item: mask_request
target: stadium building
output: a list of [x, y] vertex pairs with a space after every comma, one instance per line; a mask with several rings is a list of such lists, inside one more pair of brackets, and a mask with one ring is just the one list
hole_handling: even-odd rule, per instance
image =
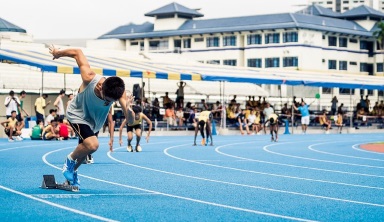
[[[212, 19], [202, 19], [203, 15], [197, 10], [191, 9], [176, 3], [172, 3], [145, 14], [146, 16], [155, 18], [153, 23], [147, 22], [140, 24], [131, 23], [118, 27], [94, 40], [87, 42], [87, 47], [101, 49], [115, 49], [141, 53], [181, 54], [186, 58], [208, 64], [216, 64], [222, 66], [231, 66], [250, 67], [262, 70], [296, 71], [305, 75], [306, 72], [315, 72], [319, 75], [330, 73], [345, 76], [351, 75], [368, 76], [383, 76], [383, 56], [372, 33], [377, 29], [376, 24], [384, 18], [384, 14], [365, 5], [358, 6], [343, 13], [336, 12], [318, 5], [313, 5], [296, 13], [286, 13]], [[368, 94], [372, 96], [383, 96], [384, 93], [371, 90], [359, 90], [322, 88], [321, 92], [325, 94], [337, 95], [348, 95], [352, 92], [358, 99], [360, 94]], [[271, 95], [277, 95], [279, 86], [264, 86], [271, 91]], [[283, 90], [283, 94], [289, 96], [288, 89]], [[309, 93], [302, 92], [304, 96]]]

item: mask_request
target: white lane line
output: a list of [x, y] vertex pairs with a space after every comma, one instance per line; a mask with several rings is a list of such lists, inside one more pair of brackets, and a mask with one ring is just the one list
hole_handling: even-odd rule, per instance
[[297, 156], [285, 154], [269, 150], [269, 149], [266, 148], [269, 146], [265, 146], [263, 149], [264, 151], [277, 155], [293, 158], [300, 159], [309, 160], [315, 162], [322, 162], [336, 164], [342, 165], [355, 166], [369, 168], [384, 169], [384, 167], [375, 166], [367, 165], [357, 164], [342, 162], [325, 160], [310, 158]]
[[356, 147], [359, 146], [363, 143], [358, 143], [360, 144], [356, 144], [352, 146], [352, 148], [358, 151], [371, 153], [372, 154], [384, 155], [384, 153], [381, 153], [373, 151], [363, 149]]
[[77, 199], [83, 197], [87, 197], [98, 196], [96, 197], [103, 196], [139, 196], [154, 195], [158, 195], [154, 193], [121, 193], [111, 194], [113, 193], [107, 194], [88, 194], [78, 193], [76, 194], [31, 194], [31, 196], [40, 197], [38, 198], [47, 199], [53, 198], [62, 199]]
[[[310, 170], [327, 172], [343, 174], [369, 177], [380, 178], [384, 178], [384, 176], [372, 174], [367, 174], [351, 172], [332, 170], [331, 170], [320, 168], [308, 167], [296, 165], [280, 163], [253, 159], [232, 155], [219, 151], [219, 149], [230, 145], [227, 144], [216, 148], [217, 152], [220, 154], [235, 158], [241, 159], [245, 161], [250, 161], [268, 164], [282, 166], [296, 168]], [[279, 145], [296, 143], [298, 142], [284, 142], [286, 143], [273, 144], [265, 146], [266, 147]], [[244, 142], [247, 143], [251, 143], [249, 142]]]
[[[83, 174], [79, 174], [79, 176], [93, 180], [110, 184], [123, 187], [142, 191], [161, 195], [173, 198], [185, 200], [204, 204], [220, 207], [235, 210], [251, 213], [268, 216], [279, 218], [292, 220], [299, 221], [311, 221], [311, 220], [281, 215], [270, 213], [242, 208], [227, 205], [210, 202], [191, 198], [164, 193], [132, 186], [128, 185], [100, 179], [93, 177], [87, 176]], [[47, 153], [42, 157], [43, 161], [48, 165], [59, 170], [61, 170], [62, 169], [50, 163], [46, 160], [46, 157], [52, 153], [60, 151], [66, 149], [64, 148], [56, 150]], [[110, 156], [110, 152], [107, 152], [108, 156], [113, 159], [113, 158], [114, 157]], [[120, 148], [114, 150], [122, 149], [125, 147], [120, 147], [122, 148]]]
[[[12, 147], [10, 148], [0, 149], [0, 152], [12, 150], [24, 148], [35, 147], [40, 146], [38, 147], [52, 146], [50, 147], [55, 146], [54, 144], [50, 143], [46, 144], [42, 143], [41, 144], [31, 145], [22, 144], [25, 146]], [[64, 144], [67, 145], [69, 144]]]
[[[213, 182], [233, 185], [257, 189], [265, 190], [275, 192], [292, 194], [295, 195], [311, 197], [323, 199], [332, 200], [351, 203], [366, 205], [380, 207], [384, 207], [384, 205], [382, 204], [378, 204], [366, 202], [357, 201], [345, 199], [329, 197], [325, 196], [303, 193], [290, 191], [275, 189], [264, 187], [247, 185], [222, 181], [203, 178], [190, 176], [182, 174], [178, 174], [159, 170], [144, 167], [138, 166], [137, 167], [156, 171], [170, 174], [175, 175], [196, 179], [209, 181]], [[249, 172], [250, 171], [235, 168], [227, 167], [216, 165], [204, 163], [201, 163], [190, 160], [177, 157], [172, 155], [167, 152], [169, 149], [173, 149], [182, 146], [181, 144], [180, 146], [176, 146], [170, 147], [164, 150], [164, 152], [166, 155], [179, 160], [198, 164], [203, 165], [226, 169], [241, 171], [245, 172]], [[134, 165], [132, 164], [126, 163], [127, 165]], [[119, 162], [124, 163], [123, 161], [119, 161]]]
[[[355, 187], [373, 189], [380, 190], [384, 190], [384, 188], [382, 187], [378, 187], [362, 185], [346, 183], [332, 181], [322, 180], [307, 178], [291, 176], [286, 175], [269, 173], [256, 171], [239, 169], [240, 168], [233, 168], [239, 171], [248, 172], [258, 174], [284, 178], [302, 180], [306, 181], [310, 181], [322, 183], [335, 184], [339, 185]], [[266, 161], [260, 161], [248, 158], [240, 157], [221, 152], [220, 149], [224, 147], [242, 144], [245, 144], [243, 143], [235, 143], [233, 144], [229, 144], [217, 147], [215, 150], [218, 153], [222, 155], [238, 159], [245, 161], [258, 162], [262, 162], [264, 163]], [[246, 143], [250, 143], [252, 142], [248, 142]], [[268, 164], [270, 163], [269, 161]]]
[[38, 198], [28, 194], [18, 191], [12, 189], [4, 186], [0, 185], [0, 189], [2, 189], [12, 193], [17, 194], [36, 201], [41, 202], [48, 205], [65, 210], [78, 214], [95, 219], [102, 221], [116, 221], [109, 218], [107, 218], [92, 214], [82, 211], [72, 208], [68, 207], [58, 204], [42, 199]]
[[333, 142], [328, 142], [313, 144], [309, 146], [308, 145], [308, 149], [318, 153], [321, 153], [329, 155], [345, 157], [350, 158], [359, 159], [368, 160], [384, 162], [384, 160], [383, 159], [379, 159], [363, 157], [354, 156], [339, 154], [323, 151], [315, 149], [313, 147], [326, 144], [334, 143], [338, 143], [341, 141], [331, 141]]

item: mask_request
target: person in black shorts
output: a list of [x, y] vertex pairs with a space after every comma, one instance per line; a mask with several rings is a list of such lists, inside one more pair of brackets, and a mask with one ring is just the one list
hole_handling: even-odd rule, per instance
[[127, 149], [128, 152], [133, 152], [133, 149], [131, 143], [133, 139], [133, 131], [136, 135], [136, 145], [135, 149], [137, 153], [142, 151], [141, 145], [140, 147], [140, 142], [142, 134], [142, 120], [144, 119], [147, 123], [149, 126], [148, 132], [146, 136], [146, 140], [148, 144], [149, 140], [149, 139], [152, 128], [152, 122], [146, 115], [142, 113], [142, 110], [140, 106], [133, 106], [132, 109], [133, 110], [135, 114], [134, 121], [132, 124], [126, 124], [126, 120], [123, 121], [120, 127], [119, 132], [119, 142], [121, 147], [123, 145], [122, 136], [122, 132], [125, 125], [126, 125], [127, 129], [128, 142]]
[[[267, 123], [269, 123], [271, 138], [272, 143], [273, 141], [277, 142], [278, 140], [278, 130], [279, 122], [280, 122], [277, 114], [273, 113], [269, 115], [269, 119], [264, 123], [264, 132], [266, 135], [266, 127]], [[275, 138], [274, 136], [275, 133]]]

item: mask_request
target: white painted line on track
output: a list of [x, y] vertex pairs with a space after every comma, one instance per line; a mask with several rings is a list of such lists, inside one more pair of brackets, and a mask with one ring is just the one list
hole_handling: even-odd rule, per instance
[[339, 154], [328, 152], [323, 151], [312, 148], [315, 146], [324, 145], [324, 144], [337, 143], [341, 141], [331, 141], [333, 142], [328, 142], [313, 144], [309, 146], [308, 145], [308, 149], [313, 151], [316, 152], [325, 154], [329, 155], [345, 157], [350, 158], [359, 159], [368, 160], [384, 162], [384, 160], [382, 159], [369, 158], [363, 157], [354, 156]]
[[358, 143], [360, 144], [355, 144], [351, 147], [354, 149], [361, 152], [367, 152], [373, 154], [384, 155], [384, 153], [374, 152], [376, 151], [371, 151], [359, 148], [356, 147], [359, 146], [363, 143]]
[[[173, 173], [154, 169], [139, 166], [135, 165], [136, 166], [140, 168], [144, 168], [160, 172], [164, 172], [169, 174], [181, 176], [196, 179], [208, 181], [213, 182], [226, 184], [238, 186], [251, 188], [265, 190], [274, 192], [285, 193], [295, 195], [310, 197], [330, 200], [359, 204], [372, 206], [379, 207], [384, 207], [384, 204], [378, 204], [366, 202], [357, 201], [345, 199], [329, 197], [325, 196], [310, 194], [290, 191], [275, 189], [264, 187], [258, 186], [254, 186], [242, 184], [228, 182], [222, 181], [203, 178], [190, 176], [186, 175]], [[235, 168], [227, 167], [216, 165], [204, 163], [201, 163], [190, 160], [177, 157], [166, 152], [170, 149], [171, 149], [179, 147], [184, 145], [181, 145], [177, 146], [173, 146], [168, 148], [163, 151], [166, 155], [171, 157], [182, 161], [195, 163], [197, 164], [209, 166], [226, 169], [242, 171], [248, 172], [250, 171]], [[132, 166], [133, 164], [125, 163]], [[123, 163], [125, 162], [123, 161], [117, 161]]]
[[[317, 162], [322, 162], [335, 164], [344, 165], [361, 167], [370, 168], [384, 169], [384, 167], [374, 166], [369, 165], [357, 164], [342, 162], [325, 160], [310, 158], [297, 156], [285, 154], [269, 150], [269, 149], [266, 148], [269, 146], [265, 146], [263, 149], [264, 151], [277, 155], [293, 158], [302, 159]], [[277, 143], [276, 145], [278, 145]]]
[[[239, 169], [237, 168], [233, 168], [233, 171], [234, 170], [253, 173], [258, 174], [284, 178], [302, 180], [307, 181], [311, 181], [315, 182], [324, 183], [334, 184], [347, 186], [372, 189], [380, 190], [384, 190], [384, 188], [382, 187], [377, 187], [362, 185], [346, 183], [337, 182], [333, 181], [321, 180], [307, 178], [291, 176], [278, 174], [268, 173], [256, 171]], [[261, 161], [248, 158], [240, 157], [233, 155], [227, 154], [220, 151], [220, 149], [224, 147], [242, 144], [245, 144], [243, 143], [235, 143], [233, 144], [229, 144], [217, 147], [215, 150], [218, 153], [222, 155], [234, 158], [244, 160], [242, 161], [260, 162], [265, 163], [265, 161]], [[266, 162], [269, 164], [272, 162]], [[252, 142], [246, 142], [249, 143], [254, 143]]]
[[[0, 149], [0, 152], [12, 150], [26, 148], [33, 147], [37, 147], [37, 146], [41, 147], [50, 146], [50, 147], [55, 146], [51, 143], [46, 143], [48, 144], [42, 144], [30, 145], [22, 144], [25, 146], [12, 147], [10, 148]], [[69, 144], [64, 144], [67, 145]], [[74, 144], [75, 146], [75, 143]]]
[[38, 198], [28, 194], [14, 190], [10, 188], [0, 185], [0, 189], [2, 189], [12, 193], [17, 194], [36, 201], [41, 202], [48, 205], [65, 210], [78, 214], [95, 219], [102, 221], [116, 221], [109, 218], [102, 217], [94, 214], [92, 214], [82, 211], [72, 208], [68, 207], [58, 204], [42, 199]]
[[[94, 177], [87, 176], [82, 174], [79, 174], [79, 176], [93, 180], [113, 185], [142, 191], [161, 195], [169, 197], [174, 198], [205, 204], [224, 208], [241, 211], [251, 213], [279, 218], [292, 220], [299, 221], [313, 221], [311, 220], [287, 216], [264, 212], [237, 207], [221, 204], [205, 201], [186, 197], [169, 194], [145, 189], [138, 187], [128, 185], [114, 182], [96, 178]], [[59, 149], [47, 153], [42, 157], [43, 161], [48, 165], [59, 170], [61, 170], [62, 169], [50, 163], [46, 160], [46, 157], [52, 153], [60, 151], [65, 149]], [[108, 152], [109, 157], [110, 156], [110, 152]], [[126, 147], [123, 147], [119, 149], [122, 149]]]
[[32, 194], [30, 195], [35, 196], [44, 199], [54, 199], [52, 198], [61, 199], [77, 199], [82, 197], [103, 196], [109, 197], [110, 196], [142, 196], [153, 195], [157, 195], [159, 194], [151, 193], [125, 193], [107, 194], [109, 193], [103, 194], [88, 194], [78, 193], [76, 194]]
[[[325, 169], [321, 168], [308, 167], [296, 165], [280, 163], [267, 161], [260, 160], [247, 158], [237, 156], [224, 153], [218, 150], [221, 148], [226, 147], [231, 145], [225, 144], [227, 145], [220, 146], [218, 147], [219, 149], [216, 148], [217, 152], [220, 154], [235, 158], [241, 159], [245, 161], [249, 161], [262, 163], [274, 165], [289, 167], [303, 169], [318, 171], [328, 172], [335, 173], [361, 176], [379, 178], [384, 178], [384, 176], [371, 174], [367, 174], [351, 172], [342, 171]], [[297, 143], [295, 142], [285, 142], [283, 143], [279, 143], [280, 145], [285, 144]], [[265, 147], [277, 145], [279, 144], [277, 144], [271, 144], [266, 146]], [[246, 143], [254, 143], [252, 142], [243, 142]]]

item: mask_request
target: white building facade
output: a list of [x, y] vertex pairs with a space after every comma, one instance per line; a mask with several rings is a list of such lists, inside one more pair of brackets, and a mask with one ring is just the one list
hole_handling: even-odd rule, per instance
[[[183, 8], [175, 2], [145, 15], [156, 17], [153, 24], [148, 22], [141, 25], [130, 24], [119, 27], [95, 40], [89, 41], [86, 47], [97, 48], [113, 48], [132, 52], [155, 53], [180, 53], [186, 58], [208, 64], [248, 67], [262, 69], [295, 70], [305, 72], [332, 73], [336, 75], [351, 75], [349, 74], [383, 76], [383, 52], [377, 48], [375, 39], [372, 35], [376, 23], [384, 17], [383, 13], [376, 11], [372, 14], [368, 15], [362, 12], [366, 7], [357, 8], [342, 14], [333, 14], [318, 6], [307, 9], [312, 11], [312, 14], [289, 13], [231, 18], [200, 20], [194, 18], [203, 16], [196, 11], [187, 8], [183, 11], [175, 11], [172, 4], [177, 4], [178, 9]], [[361, 94], [368, 95], [382, 99], [383, 92], [370, 90], [330, 89], [324, 88], [319, 91], [330, 97], [334, 95], [341, 96], [345, 95], [348, 100], [350, 93], [354, 94], [357, 100]], [[290, 96], [286, 86], [266, 86], [271, 91], [271, 95], [279, 93], [277, 89], [281, 89], [283, 95]]]
[[340, 12], [342, 13], [356, 7], [363, 5], [383, 11], [382, 7], [379, 7], [379, 4], [383, 4], [381, 0], [309, 0], [310, 5], [311, 4], [317, 4], [321, 6], [332, 10], [336, 12]]

